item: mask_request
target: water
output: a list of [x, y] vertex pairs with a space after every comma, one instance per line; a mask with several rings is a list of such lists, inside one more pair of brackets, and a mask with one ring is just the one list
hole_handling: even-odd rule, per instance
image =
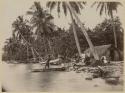
[[73, 71], [69, 72], [57, 72], [59, 71], [53, 72], [31, 72], [31, 69], [34, 68], [39, 68], [39, 65], [37, 64], [11, 64], [3, 63], [2, 66], [2, 86], [7, 90], [11, 92], [17, 92], [15, 91], [21, 92], [25, 91], [30, 92], [28, 91], [36, 92], [47, 92], [62, 91], [69, 92], [67, 91], [73, 92], [73, 91], [77, 92], [84, 91], [118, 91], [122, 90], [122, 85], [110, 85], [106, 83], [104, 79], [99, 78], [91, 80], [85, 80], [86, 74], [82, 72], [83, 73], [77, 73]]

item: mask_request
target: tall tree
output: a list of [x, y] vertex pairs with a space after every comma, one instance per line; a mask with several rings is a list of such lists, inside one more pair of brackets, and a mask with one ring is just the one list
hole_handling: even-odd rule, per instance
[[[52, 29], [53, 25], [51, 21], [53, 18], [45, 9], [44, 11], [40, 4], [40, 2], [34, 2], [34, 4], [31, 8], [31, 10], [27, 12], [27, 14], [32, 16], [30, 21], [31, 21], [32, 26], [35, 30], [36, 28], [35, 34], [37, 35], [37, 39], [40, 38], [38, 39], [43, 38], [44, 38], [44, 43], [46, 52], [48, 53], [49, 52], [48, 49], [51, 51], [50, 37], [53, 30]], [[50, 48], [47, 47], [48, 45], [49, 47]]]
[[13, 29], [13, 36], [17, 38], [17, 40], [24, 41], [24, 39], [29, 42], [31, 42], [32, 35], [31, 28], [28, 24], [28, 20], [26, 20], [22, 17], [24, 16], [18, 16], [18, 18], [14, 21], [12, 25]]
[[[32, 35], [34, 33], [31, 32], [31, 28], [28, 24], [28, 20], [26, 20], [22, 17], [24, 16], [19, 16], [13, 23], [12, 25], [13, 29], [13, 36], [17, 38], [18, 41], [20, 41], [20, 43], [24, 45], [28, 48], [30, 48], [31, 51], [32, 49], [33, 45], [32, 47], [31, 44], [33, 40]], [[29, 53], [28, 49], [27, 48], [27, 53]], [[33, 54], [35, 53], [32, 53], [33, 57], [35, 56]]]
[[[123, 5], [119, 2], [95, 2], [92, 4], [92, 8], [94, 5], [97, 5], [97, 11], [98, 9], [101, 16], [104, 12], [107, 16], [108, 14], [110, 18], [111, 16], [112, 21], [112, 25], [114, 36], [114, 44], [117, 49], [117, 39], [115, 27], [114, 16], [114, 12], [118, 13], [117, 12], [117, 9], [119, 5]], [[100, 9], [100, 10], [99, 11], [99, 9]]]
[[50, 9], [50, 11], [55, 8], [56, 5], [57, 7], [57, 12], [60, 13], [61, 8], [60, 10], [61, 5], [64, 11], [64, 14], [67, 15], [68, 10], [70, 13], [71, 18], [73, 27], [73, 31], [75, 39], [78, 52], [81, 57], [81, 51], [80, 46], [78, 40], [77, 34], [76, 33], [75, 24], [74, 20], [76, 19], [78, 24], [80, 24], [80, 26], [86, 38], [92, 53], [93, 53], [94, 58], [97, 60], [99, 60], [99, 58], [95, 50], [94, 51], [94, 47], [87, 33], [85, 28], [83, 26], [81, 22], [76, 14], [76, 13], [80, 14], [81, 9], [85, 8], [82, 6], [85, 5], [86, 2], [77, 2], [71, 1], [73, 2], [69, 2], [61, 1], [63, 2], [58, 1], [58, 2], [53, 1], [49, 1], [47, 4], [47, 7], [51, 8]]

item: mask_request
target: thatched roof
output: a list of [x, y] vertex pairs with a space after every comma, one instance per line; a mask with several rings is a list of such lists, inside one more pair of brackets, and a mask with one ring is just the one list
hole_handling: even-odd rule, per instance
[[[106, 54], [109, 50], [109, 49], [111, 46], [111, 44], [107, 45], [96, 46], [94, 47], [97, 52], [97, 53], [99, 56], [100, 57], [104, 55], [106, 55]], [[86, 53], [90, 53], [91, 57], [92, 55], [92, 54], [90, 50], [90, 48], [89, 48], [84, 51], [85, 55]]]

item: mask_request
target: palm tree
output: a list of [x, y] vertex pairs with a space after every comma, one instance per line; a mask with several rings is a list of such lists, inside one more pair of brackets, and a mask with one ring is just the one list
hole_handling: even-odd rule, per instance
[[33, 46], [31, 44], [33, 39], [32, 36], [31, 28], [28, 24], [28, 20], [24, 20], [23, 16], [20, 16], [13, 22], [12, 27], [14, 28], [13, 32], [13, 36], [17, 38], [18, 42], [19, 40], [21, 44], [26, 46], [27, 49], [27, 58], [29, 54], [28, 53], [29, 53], [29, 49], [28, 49], [29, 47], [31, 51], [34, 58], [35, 58], [34, 51], [33, 50]]
[[[22, 55], [19, 53], [20, 51], [21, 50], [25, 47], [21, 46], [20, 42], [15, 39], [14, 37], [11, 37], [5, 41], [6, 45], [4, 47], [4, 53], [6, 57], [7, 60], [15, 60], [19, 59], [19, 55], [18, 57], [19, 54]], [[20, 57], [21, 57], [21, 56], [20, 55]]]
[[13, 45], [13, 39], [11, 38], [7, 39], [6, 38], [4, 49], [3, 47], [4, 54], [6, 58], [5, 60], [10, 60], [11, 56], [13, 53], [13, 51], [11, 50], [13, 50], [11, 46]]
[[23, 16], [18, 16], [18, 18], [14, 21], [12, 25], [13, 29], [13, 35], [17, 40], [21, 40], [19, 41], [25, 43], [23, 41], [31, 42], [30, 38], [31, 40], [32, 37], [33, 32], [32, 34], [31, 29], [31, 28], [28, 24], [28, 20], [24, 20]]
[[85, 2], [72, 2], [74, 1], [70, 2], [64, 2], [66, 1], [58, 2], [60, 1], [56, 2], [54, 1], [50, 1], [47, 3], [47, 7], [51, 8], [50, 9], [50, 11], [55, 8], [56, 4], [57, 6], [57, 12], [60, 13], [60, 10], [61, 4], [64, 11], [64, 14], [67, 15], [68, 10], [70, 13], [71, 18], [73, 27], [73, 31], [75, 39], [78, 52], [81, 57], [82, 52], [81, 54], [80, 44], [79, 46], [79, 44], [77, 35], [75, 29], [75, 20], [76, 18], [77, 22], [80, 26], [86, 38], [92, 53], [93, 53], [94, 58], [97, 60], [99, 60], [99, 58], [95, 50], [94, 49], [93, 45], [87, 33], [85, 28], [84, 27], [82, 23], [77, 16], [76, 13], [80, 14], [81, 9], [83, 9], [83, 5], [85, 5]]
[[[37, 35], [37, 39], [39, 39], [39, 37], [42, 38], [44, 38], [44, 43], [46, 52], [48, 52], [47, 47], [48, 46], [49, 46], [49, 50], [51, 51], [51, 47], [50, 36], [53, 30], [52, 29], [53, 25], [52, 27], [53, 24], [50, 22], [53, 18], [45, 9], [44, 11], [39, 2], [34, 2], [34, 4], [31, 8], [31, 10], [27, 12], [28, 15], [32, 15], [31, 22], [33, 28], [36, 29], [35, 35], [36, 34]], [[47, 44], [45, 43], [48, 42]]]
[[[92, 7], [97, 4], [97, 11], [98, 9], [101, 16], [103, 13], [104, 13], [110, 17], [111, 17], [112, 21], [112, 25], [114, 36], [114, 44], [117, 49], [117, 38], [115, 28], [114, 17], [114, 13], [115, 11], [117, 14], [117, 9], [119, 5], [123, 5], [119, 2], [94, 2], [92, 5]], [[99, 9], [100, 9], [100, 10], [99, 11]]]

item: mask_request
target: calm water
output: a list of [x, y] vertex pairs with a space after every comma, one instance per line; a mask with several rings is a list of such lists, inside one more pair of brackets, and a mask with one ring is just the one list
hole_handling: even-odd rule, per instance
[[74, 71], [68, 72], [34, 72], [36, 73], [29, 71], [33, 68], [39, 68], [39, 65], [37, 64], [9, 64], [3, 63], [2, 66], [2, 86], [6, 88], [7, 90], [11, 92], [18, 91], [35, 91], [39, 92], [46, 91], [66, 91], [94, 91], [117, 91], [122, 90], [122, 85], [110, 85], [106, 83], [105, 84], [105, 80], [99, 78], [91, 80], [85, 80], [86, 74], [82, 72], [83, 73], [75, 73]]

